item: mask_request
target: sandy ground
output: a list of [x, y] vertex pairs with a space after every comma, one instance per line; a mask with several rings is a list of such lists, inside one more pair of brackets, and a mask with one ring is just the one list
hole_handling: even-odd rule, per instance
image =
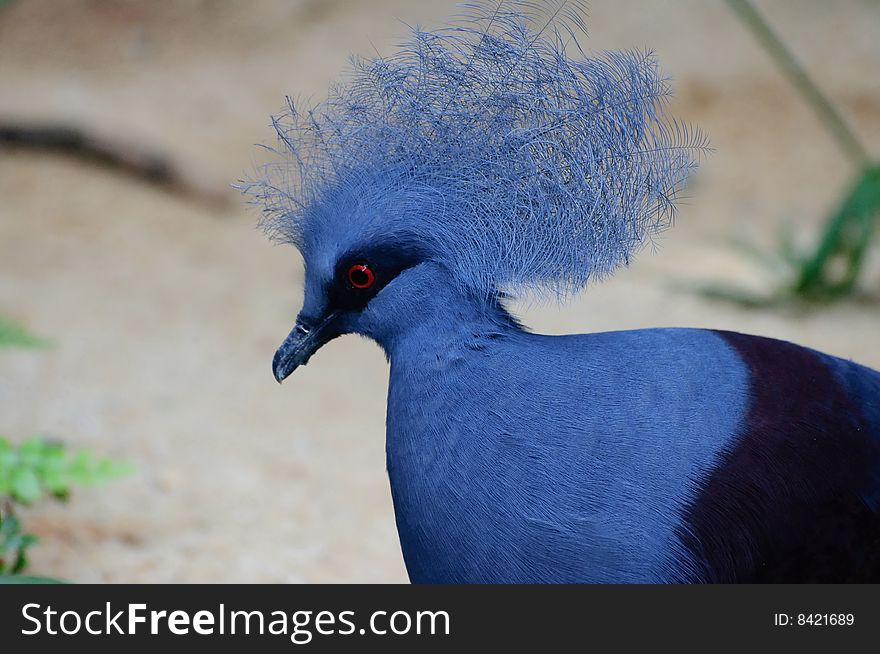
[[[137, 474], [108, 488], [78, 491], [67, 506], [47, 504], [26, 511], [27, 524], [45, 541], [34, 550], [32, 572], [80, 581], [218, 581], [405, 581], [384, 468], [384, 405], [387, 368], [379, 348], [354, 336], [336, 341], [280, 388], [270, 377], [270, 359], [299, 309], [301, 273], [298, 257], [291, 248], [274, 247], [254, 228], [255, 218], [230, 191], [230, 210], [214, 210], [66, 158], [0, 151], [0, 312], [57, 341], [50, 351], [0, 351], [0, 431], [18, 439], [38, 431], [136, 463]], [[221, 189], [250, 169], [256, 154], [253, 143], [270, 140], [267, 119], [287, 94], [320, 96], [354, 51], [387, 50], [404, 29], [396, 18], [429, 24], [453, 8], [449, 0], [198, 2], [140, 2], [19, 0], [0, 8], [0, 117], [72, 121], [108, 135], [148, 143], [163, 151], [207, 185]], [[674, 325], [712, 326], [785, 338], [880, 367], [880, 308], [848, 302], [816, 313], [749, 311], [670, 290], [672, 279], [760, 282], [751, 266], [726, 251], [722, 241], [733, 233], [765, 242], [782, 220], [793, 219], [807, 241], [851, 172], [831, 141], [722, 3], [703, 0], [652, 2], [593, 2], [589, 49], [652, 46], [676, 82], [675, 112], [710, 132], [716, 151], [697, 177], [674, 230], [630, 269], [566, 307], [518, 307], [528, 324], [547, 333]], [[869, 1], [767, 0], [759, 3], [875, 154], [880, 150], [880, 7]]]

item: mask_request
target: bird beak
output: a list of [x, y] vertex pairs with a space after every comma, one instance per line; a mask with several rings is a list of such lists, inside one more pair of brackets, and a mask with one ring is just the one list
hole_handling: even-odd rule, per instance
[[280, 383], [292, 373], [299, 365], [305, 365], [313, 353], [335, 336], [328, 328], [336, 317], [338, 313], [332, 312], [321, 320], [319, 324], [313, 327], [301, 318], [299, 318], [290, 333], [276, 352], [273, 358], [272, 367], [275, 379]]

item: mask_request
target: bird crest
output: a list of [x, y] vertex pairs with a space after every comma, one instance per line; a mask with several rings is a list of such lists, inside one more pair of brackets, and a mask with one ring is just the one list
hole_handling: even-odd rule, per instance
[[560, 0], [540, 3], [502, 0], [467, 4], [446, 26], [429, 31], [416, 26], [392, 55], [353, 59], [348, 76], [320, 103], [303, 106], [289, 99], [283, 112], [271, 119], [277, 138], [270, 160], [240, 187], [263, 212], [262, 224], [274, 238], [295, 244], [307, 259], [321, 249], [351, 237], [416, 242], [446, 267], [460, 285], [490, 297], [503, 291], [564, 298], [629, 263], [632, 253], [671, 223], [688, 176], [709, 146], [702, 133], [664, 115], [671, 89], [651, 52], [633, 51], [586, 55], [577, 41], [585, 33], [583, 2]]

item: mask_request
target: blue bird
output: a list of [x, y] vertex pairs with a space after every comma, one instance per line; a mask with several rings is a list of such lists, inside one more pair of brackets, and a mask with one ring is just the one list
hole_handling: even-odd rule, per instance
[[391, 365], [387, 412], [387, 464], [400, 543], [412, 582], [880, 582], [880, 372], [789, 343], [731, 332], [693, 329], [656, 329], [562, 336], [532, 334], [504, 308], [512, 293], [563, 300], [628, 263], [640, 246], [670, 224], [687, 179], [708, 146], [703, 135], [663, 114], [670, 88], [650, 52], [611, 52], [588, 57], [576, 45], [584, 8], [577, 1], [550, 2], [482, 2], [466, 6], [446, 27], [430, 31], [416, 28], [393, 56], [354, 60], [351, 75], [322, 102], [302, 110], [293, 100], [273, 122], [279, 141], [273, 160], [243, 185], [272, 236], [296, 246], [305, 261], [304, 303], [294, 328], [274, 356], [273, 371], [279, 383], [329, 340], [350, 332], [368, 337], [383, 347]]

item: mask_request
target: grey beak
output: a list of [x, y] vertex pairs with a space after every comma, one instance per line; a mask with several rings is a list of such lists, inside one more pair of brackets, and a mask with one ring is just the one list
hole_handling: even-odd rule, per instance
[[306, 364], [311, 356], [325, 343], [333, 338], [337, 334], [329, 332], [331, 324], [336, 315], [335, 311], [327, 316], [316, 327], [311, 327], [302, 320], [298, 320], [273, 357], [272, 368], [275, 379], [280, 383], [290, 375], [298, 367]]

